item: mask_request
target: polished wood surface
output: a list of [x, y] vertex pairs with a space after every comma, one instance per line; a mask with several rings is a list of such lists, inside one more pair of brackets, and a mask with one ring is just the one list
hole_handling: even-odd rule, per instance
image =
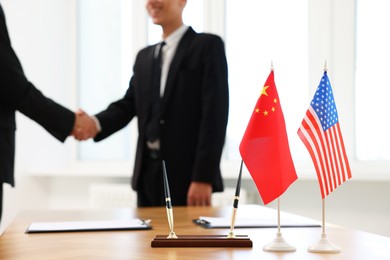
[[[345, 260], [390, 259], [390, 238], [331, 225], [327, 225], [326, 232], [329, 239], [335, 244], [341, 247], [341, 253], [335, 254], [325, 254], [309, 253], [306, 248], [318, 242], [321, 235], [321, 228], [285, 228], [281, 230], [285, 241], [296, 247], [296, 251], [287, 253], [276, 253], [263, 251], [263, 247], [272, 241], [276, 236], [277, 229], [270, 228], [235, 229], [235, 235], [248, 235], [253, 242], [253, 248], [225, 248], [221, 247], [207, 248], [152, 248], [151, 243], [157, 235], [167, 235], [169, 231], [165, 208], [140, 208], [134, 209], [59, 211], [25, 211], [20, 214], [5, 231], [0, 238], [0, 260], [6, 260], [10, 259], [25, 260], [37, 259], [41, 260], [50, 259], [106, 259], [203, 259], [284, 259], [341, 259]], [[152, 219], [153, 230], [131, 231], [72, 232], [29, 234], [24, 233], [31, 222], [98, 220], [129, 219], [128, 218]], [[192, 219], [196, 219], [200, 216], [230, 216], [231, 208], [193, 207], [174, 207], [175, 231], [177, 235], [227, 235], [230, 229], [205, 229], [192, 223]]]

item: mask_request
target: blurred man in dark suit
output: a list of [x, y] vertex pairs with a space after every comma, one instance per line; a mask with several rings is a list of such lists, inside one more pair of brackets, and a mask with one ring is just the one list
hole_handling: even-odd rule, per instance
[[221, 38], [213, 34], [197, 33], [190, 27], [183, 24], [182, 14], [187, 0], [147, 0], [146, 7], [152, 22], [162, 27], [162, 39], [161, 43], [146, 47], [138, 53], [129, 87], [123, 98], [110, 104], [107, 109], [95, 115], [101, 126], [100, 132], [90, 132], [80, 136], [81, 140], [93, 136], [97, 142], [125, 127], [136, 116], [138, 120], [138, 128], [139, 132], [132, 186], [137, 192], [139, 206], [165, 206], [162, 176], [162, 159], [166, 164], [173, 205], [210, 205], [212, 192], [223, 191], [223, 185], [220, 168], [220, 160], [225, 138], [228, 114], [228, 73], [224, 45]]

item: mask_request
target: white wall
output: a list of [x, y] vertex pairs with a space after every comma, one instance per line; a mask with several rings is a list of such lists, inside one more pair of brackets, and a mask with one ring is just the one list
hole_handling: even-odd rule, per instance
[[[72, 110], [75, 110], [76, 98], [75, 99], [77, 69], [76, 64], [76, 49], [75, 10], [74, 1], [60, 0], [36, 0], [32, 1], [22, 0], [1, 0], [6, 17], [12, 44], [22, 64], [25, 73], [31, 82], [45, 94], [56, 101]], [[28, 169], [34, 168], [38, 161], [42, 161], [42, 166], [47, 168], [52, 167], [66, 166], [72, 159], [72, 148], [69, 139], [65, 146], [49, 135], [40, 126], [18, 112], [17, 117], [17, 130], [16, 171], [23, 173]]]
[[[88, 190], [91, 183], [128, 183], [131, 170], [128, 164], [106, 171], [98, 165], [94, 165], [93, 170], [76, 168], [73, 164], [76, 152], [76, 142], [70, 137], [63, 145], [49, 135], [38, 125], [22, 115], [18, 114], [17, 121], [16, 188], [12, 189], [5, 184], [4, 208], [1, 229], [5, 228], [20, 210], [29, 209], [57, 209], [84, 208], [89, 206]], [[12, 43], [22, 63], [28, 78], [40, 89], [55, 100], [73, 110], [76, 109], [77, 56], [76, 39], [76, 0], [2, 0], [1, 3], [5, 12]], [[338, 224], [390, 236], [390, 227], [388, 221], [390, 217], [390, 196], [389, 181], [352, 180], [337, 189], [326, 201], [327, 209], [327, 221]], [[316, 180], [303, 178], [294, 183], [281, 200], [282, 209], [321, 220], [321, 200]], [[249, 203], [262, 203], [252, 181], [247, 174], [243, 185], [249, 192]], [[235, 179], [226, 179], [227, 186], [235, 187]], [[270, 206], [275, 207], [274, 202]]]
[[[77, 68], [76, 64], [75, 1], [67, 0], [36, 0], [32, 1], [24, 0], [2, 0], [1, 4], [5, 13], [12, 44], [23, 66], [25, 73], [31, 82], [45, 94], [66, 107], [75, 110], [75, 97]], [[46, 183], [28, 177], [28, 172], [38, 167], [48, 169], [68, 166], [73, 160], [74, 140], [69, 140], [64, 144], [60, 143], [46, 132], [43, 128], [20, 113], [17, 114], [16, 151], [16, 160], [15, 171], [17, 188], [11, 191], [8, 185], [5, 185], [5, 198], [2, 227], [10, 220], [19, 209], [34, 207], [48, 207], [43, 202], [48, 195], [50, 188]]]

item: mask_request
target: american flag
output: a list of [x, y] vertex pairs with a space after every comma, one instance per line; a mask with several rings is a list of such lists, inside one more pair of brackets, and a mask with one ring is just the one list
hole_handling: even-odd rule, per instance
[[337, 110], [330, 82], [326, 70], [317, 89], [317, 90], [298, 131], [298, 135], [305, 145], [309, 152], [314, 164], [316, 170], [321, 192], [322, 198], [324, 198], [328, 195], [340, 185], [352, 177], [345, 149], [339, 122]]

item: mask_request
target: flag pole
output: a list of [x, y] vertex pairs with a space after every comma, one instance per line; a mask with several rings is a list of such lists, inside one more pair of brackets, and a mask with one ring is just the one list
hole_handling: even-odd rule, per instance
[[277, 201], [278, 203], [277, 204], [278, 218], [278, 233], [281, 233], [280, 217], [280, 198], [278, 198]]
[[308, 252], [315, 253], [340, 253], [341, 251], [340, 247], [334, 244], [328, 240], [326, 235], [325, 228], [325, 199], [326, 198], [322, 199], [322, 232], [320, 240], [315, 244], [311, 246], [308, 248]]
[[323, 199], [322, 202], [322, 232], [323, 234], [327, 233], [325, 231], [325, 199]]
[[276, 236], [272, 242], [268, 244], [263, 247], [263, 250], [267, 252], [292, 252], [297, 251], [295, 247], [287, 243], [282, 236], [281, 230], [280, 219], [280, 200], [281, 199], [277, 198], [277, 212], [278, 230]]

